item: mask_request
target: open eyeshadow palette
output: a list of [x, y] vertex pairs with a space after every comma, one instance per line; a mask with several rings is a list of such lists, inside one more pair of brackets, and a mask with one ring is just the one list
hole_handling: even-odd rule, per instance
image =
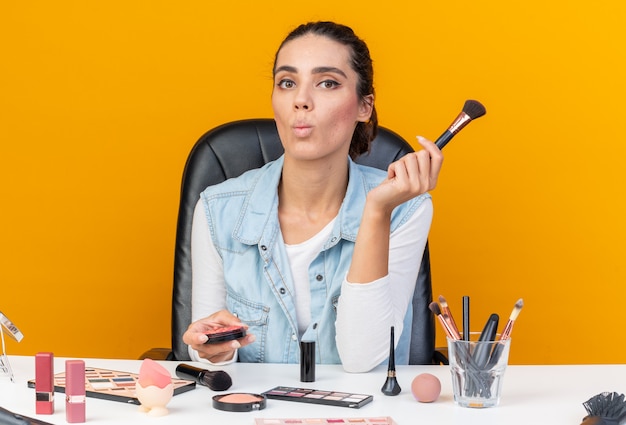
[[[135, 387], [139, 378], [138, 374], [105, 369], [86, 367], [85, 372], [85, 380], [86, 396], [90, 397], [122, 402], [139, 405], [140, 403], [136, 396]], [[194, 381], [184, 380], [172, 378], [172, 382], [174, 387], [174, 395], [180, 394], [186, 392], [195, 388], [196, 384]], [[54, 374], [54, 392], [65, 393], [65, 372]], [[35, 380], [33, 379], [28, 381], [28, 387], [35, 388]]]
[[372, 395], [349, 393], [343, 392], [290, 387], [278, 386], [263, 393], [267, 398], [280, 400], [329, 405], [353, 408], [358, 408], [374, 400]]
[[301, 419], [293, 418], [281, 418], [277, 419], [265, 418], [255, 418], [255, 425], [398, 425], [391, 417], [377, 417], [369, 418], [363, 417], [365, 418], [305, 418]]

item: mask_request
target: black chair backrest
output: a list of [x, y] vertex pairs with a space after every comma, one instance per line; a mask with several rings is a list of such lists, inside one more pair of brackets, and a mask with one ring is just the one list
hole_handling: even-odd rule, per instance
[[[191, 321], [191, 292], [192, 281], [191, 258], [191, 232], [193, 212], [201, 192], [207, 187], [240, 175], [247, 170], [258, 168], [282, 155], [283, 150], [274, 121], [270, 119], [248, 119], [224, 124], [205, 133], [196, 143], [190, 153], [183, 173], [176, 238], [172, 308], [172, 347], [174, 360], [189, 360], [188, 348], [181, 338]], [[431, 364], [433, 360], [435, 338], [434, 319], [428, 306], [432, 299], [429, 253], [427, 245], [424, 253], [413, 299], [413, 322], [410, 357], [410, 364]], [[358, 158], [355, 162], [386, 170], [389, 164], [409, 152], [413, 151], [412, 147], [401, 137], [388, 129], [380, 128], [378, 136], [372, 144], [371, 152]]]

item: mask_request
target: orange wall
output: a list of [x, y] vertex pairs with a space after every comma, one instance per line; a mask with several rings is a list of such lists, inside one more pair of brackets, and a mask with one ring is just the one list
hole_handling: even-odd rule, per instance
[[23, 330], [25, 340], [6, 344], [10, 354], [31, 354], [48, 349], [59, 356], [134, 358], [149, 347], [169, 345], [170, 302], [175, 224], [180, 177], [188, 149], [204, 131], [227, 120], [270, 116], [271, 66], [276, 46], [294, 25], [308, 20], [331, 19], [350, 24], [370, 44], [376, 67], [380, 122], [413, 141], [417, 133], [436, 139], [470, 97], [485, 103], [489, 113], [471, 125], [446, 148], [445, 170], [433, 195], [436, 211], [431, 237], [435, 295], [444, 294], [460, 320], [462, 295], [471, 295], [474, 330], [479, 330], [491, 312], [499, 313], [504, 322], [518, 297], [526, 301], [513, 335], [511, 363], [624, 363], [626, 343], [614, 334], [626, 324], [620, 307], [626, 297], [624, 257], [626, 203], [624, 195], [626, 145], [622, 131], [625, 99], [623, 33], [626, 3], [620, 0], [600, 2], [537, 1], [512, 3], [490, 0], [469, 4], [463, 1], [398, 3], [321, 1], [284, 5], [273, 2], [146, 1], [136, 2], [113, 0], [106, 2], [4, 2], [0, 7], [1, 64], [0, 69], [0, 175], [2, 203], [0, 210], [0, 308]]

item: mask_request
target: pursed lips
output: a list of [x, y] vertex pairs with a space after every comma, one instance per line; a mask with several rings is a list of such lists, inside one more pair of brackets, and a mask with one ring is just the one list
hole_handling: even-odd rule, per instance
[[314, 128], [310, 125], [302, 123], [297, 123], [292, 127], [294, 134], [298, 137], [306, 137], [310, 135], [313, 129]]

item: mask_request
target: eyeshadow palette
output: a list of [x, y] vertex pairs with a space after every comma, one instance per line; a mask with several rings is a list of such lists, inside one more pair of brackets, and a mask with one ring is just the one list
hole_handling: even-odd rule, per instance
[[255, 425], [398, 425], [391, 417], [375, 417], [373, 418], [305, 418], [301, 419], [293, 418], [281, 418], [277, 419], [267, 418], [255, 418]]
[[313, 389], [278, 386], [263, 393], [268, 398], [289, 401], [328, 405], [353, 408], [359, 408], [373, 400], [373, 396], [371, 395]]
[[[122, 402], [139, 405], [141, 404], [137, 398], [135, 390], [136, 384], [139, 378], [138, 374], [105, 369], [86, 367], [85, 372], [85, 380], [86, 396], [90, 397]], [[188, 391], [194, 389], [196, 385], [195, 381], [172, 378], [172, 382], [174, 387], [174, 395], [180, 394]], [[66, 384], [65, 377], [65, 372], [54, 374], [54, 392], [65, 393]], [[35, 379], [28, 381], [28, 387], [35, 388]]]

